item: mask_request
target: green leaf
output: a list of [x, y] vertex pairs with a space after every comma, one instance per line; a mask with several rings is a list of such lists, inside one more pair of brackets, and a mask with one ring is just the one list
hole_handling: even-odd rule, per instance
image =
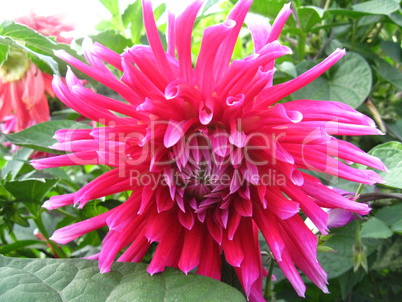
[[119, 54], [123, 52], [127, 47], [131, 47], [133, 44], [131, 40], [126, 38], [122, 35], [114, 30], [108, 30], [100, 33], [95, 36], [91, 36], [91, 38], [94, 42], [98, 42], [103, 45]]
[[[50, 56], [45, 55], [38, 53], [23, 45], [13, 40], [12, 38], [8, 37], [4, 37], [0, 36], [0, 44], [4, 46], [11, 47], [23, 50], [27, 52], [27, 53], [31, 55], [31, 57], [35, 58], [41, 62], [46, 64], [47, 68], [45, 66], [45, 71], [48, 73], [53, 73], [58, 75], [60, 74], [57, 62]], [[43, 64], [41, 67], [43, 68]]]
[[385, 185], [391, 187], [395, 188], [402, 189], [402, 143], [394, 141], [392, 142], [388, 142], [377, 146], [368, 152], [374, 156], [379, 157], [386, 166], [391, 172], [377, 171], [377, 172], [385, 181]]
[[10, 47], [6, 45], [0, 45], [0, 66], [7, 60]]
[[[40, 34], [34, 30], [24, 25], [16, 23], [12, 21], [6, 21], [0, 24], [0, 44], [15, 47], [26, 51], [35, 59], [39, 62], [33, 62], [39, 65], [38, 67], [43, 68], [43, 63], [45, 63], [48, 68], [42, 71], [49, 73], [62, 74], [66, 73], [67, 65], [65, 62], [54, 55], [53, 51], [63, 49], [71, 55], [82, 61], [84, 61], [83, 57], [77, 54], [69, 45], [62, 43], [58, 43], [51, 39]], [[80, 72], [76, 72], [77, 76], [89, 78]], [[24, 43], [20, 43], [21, 40]], [[42, 64], [38, 63], [42, 62]]]
[[245, 297], [235, 289], [226, 284], [213, 279], [191, 273], [186, 275], [178, 270], [170, 268], [166, 268], [165, 272], [151, 276], [146, 271], [146, 264], [134, 263], [115, 263], [110, 273], [100, 274], [96, 261], [76, 259], [25, 259], [11, 258], [0, 256], [0, 300], [9, 302], [30, 301], [83, 301], [88, 302], [103, 301], [107, 302], [118, 301], [142, 302], [197, 301], [206, 301], [227, 302], [246, 301]]
[[8, 160], [6, 164], [2, 169], [0, 173], [0, 175], [2, 179], [6, 179], [9, 174], [12, 181], [17, 176], [24, 164], [26, 164], [29, 158], [33, 151], [31, 149], [25, 148], [21, 148], [15, 153], [14, 154], [12, 158]]
[[376, 70], [381, 76], [382, 77], [394, 85], [399, 89], [402, 89], [402, 75], [401, 71], [387, 62], [383, 60], [378, 60], [378, 66]]
[[370, 14], [379, 14], [388, 15], [398, 10], [400, 5], [396, 2], [392, 0], [371, 0], [373, 1], [369, 1], [361, 3], [356, 4], [352, 6], [353, 10], [356, 11], [365, 13]]
[[[352, 222], [341, 228], [335, 228], [331, 229], [331, 234], [335, 234], [326, 243], [325, 245], [332, 248], [337, 252], [333, 253], [319, 253], [318, 258], [325, 271], [328, 273], [328, 279], [336, 278], [349, 270], [353, 267], [353, 246], [355, 242], [356, 222]], [[366, 253], [367, 257], [374, 252], [378, 245], [378, 239], [369, 239], [363, 238], [362, 242], [366, 248]]]
[[[372, 84], [372, 75], [370, 67], [364, 58], [357, 54], [350, 52], [325, 74], [306, 86], [296, 92], [292, 95], [293, 99], [307, 99], [318, 100], [339, 101], [347, 104], [356, 109], [366, 99], [370, 92]], [[299, 70], [299, 74], [305, 71], [303, 70]]]
[[119, 9], [118, 0], [99, 0], [110, 13], [114, 16], [118, 15], [120, 13]]
[[69, 120], [59, 120], [57, 121], [51, 121], [35, 125], [29, 128], [19, 132], [7, 135], [6, 134], [6, 138], [12, 143], [16, 145], [31, 148], [40, 151], [59, 154], [63, 154], [64, 152], [51, 149], [48, 147], [57, 142], [53, 137], [56, 131], [60, 129], [72, 129], [70, 130], [79, 129], [90, 129], [91, 127], [87, 125], [73, 121]]
[[380, 44], [382, 50], [393, 60], [398, 63], [401, 63], [402, 61], [402, 50], [401, 46], [397, 43], [392, 41], [382, 41]]
[[21, 241], [16, 241], [15, 243], [4, 245], [0, 245], [0, 254], [4, 254], [23, 248], [25, 248], [32, 245], [39, 244], [46, 244], [42, 241], [36, 240], [19, 240]]
[[393, 13], [389, 15], [388, 16], [389, 19], [396, 24], [400, 26], [402, 26], [402, 15], [400, 13], [396, 12]]
[[47, 193], [51, 190], [58, 181], [58, 179], [28, 179], [24, 180], [13, 181], [5, 183], [5, 187], [13, 196], [19, 200], [27, 202], [32, 202], [37, 203], [42, 202]]
[[300, 7], [298, 10], [298, 14], [300, 21], [301, 28], [306, 32], [310, 32], [311, 29], [317, 24], [321, 22], [321, 18], [316, 8], [312, 7]]
[[[274, 20], [282, 8], [289, 1], [283, 0], [254, 0], [252, 5], [250, 9], [250, 13], [251, 12], [263, 15], [271, 19]], [[238, 2], [238, 0], [231, 0], [232, 4]]]
[[375, 217], [382, 220], [383, 221], [390, 227], [393, 232], [402, 233], [402, 203], [399, 203], [394, 205], [381, 208], [376, 214]]
[[386, 224], [386, 223], [379, 219], [375, 217], [371, 217], [370, 219], [362, 224], [361, 237], [362, 238], [370, 238], [383, 239], [388, 238], [392, 236], [392, 232]]

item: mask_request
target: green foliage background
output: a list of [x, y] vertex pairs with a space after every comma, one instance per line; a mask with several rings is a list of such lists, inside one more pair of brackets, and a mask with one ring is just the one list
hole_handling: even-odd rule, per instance
[[[331, 295], [324, 295], [307, 280], [307, 301], [397, 301], [402, 294], [402, 193], [402, 82], [401, 63], [402, 59], [401, 38], [402, 18], [399, 0], [354, 1], [350, 0], [291, 0], [293, 12], [280, 37], [281, 43], [292, 47], [294, 54], [277, 60], [275, 84], [292, 79], [327, 56], [336, 48], [346, 48], [348, 55], [321, 77], [287, 99], [306, 99], [341, 101], [372, 117], [385, 136], [344, 138], [383, 160], [391, 173], [380, 173], [387, 182], [381, 186], [363, 186], [337, 179], [324, 179], [326, 183], [350, 192], [361, 192], [360, 201], [370, 202], [373, 209], [369, 217], [358, 220], [342, 228], [332, 229], [330, 235], [320, 237], [319, 258], [328, 274]], [[205, 297], [206, 301], [241, 301], [245, 298], [234, 288], [207, 278], [191, 274], [187, 276], [173, 269], [152, 278], [145, 273], [145, 264], [116, 264], [110, 274], [100, 275], [94, 262], [87, 260], [42, 258], [78, 258], [96, 253], [107, 230], [90, 233], [65, 246], [59, 246], [48, 239], [55, 229], [92, 217], [116, 206], [127, 198], [126, 193], [91, 202], [82, 211], [69, 207], [49, 212], [40, 207], [50, 196], [74, 192], [109, 168], [100, 166], [57, 168], [36, 171], [28, 163], [33, 150], [54, 152], [48, 147], [56, 141], [52, 137], [56, 129], [72, 127], [89, 127], [75, 122], [79, 115], [70, 109], [61, 107], [56, 100], [50, 100], [53, 107], [52, 122], [40, 124], [21, 132], [1, 137], [2, 142], [10, 142], [23, 148], [12, 154], [7, 147], [0, 146], [0, 253], [5, 256], [0, 258], [0, 301], [70, 301], [190, 301], [198, 301], [198, 297]], [[57, 43], [22, 25], [5, 20], [0, 26], [0, 64], [6, 61], [11, 46], [26, 51], [32, 61], [45, 72], [64, 75], [67, 65], [53, 54], [53, 49], [64, 49], [81, 60], [80, 39], [72, 47]], [[120, 53], [127, 47], [140, 43], [147, 43], [142, 25], [140, 0], [135, 1], [126, 8], [120, 8], [117, 0], [99, 0], [112, 16], [98, 25], [99, 33], [91, 38]], [[202, 31], [205, 27], [222, 21], [236, 1], [208, 0], [194, 30], [193, 53], [198, 53]], [[274, 266], [275, 281], [267, 284], [270, 301], [305, 301], [298, 297], [280, 271]], [[264, 15], [272, 21], [287, 0], [255, 0], [252, 9], [253, 13]], [[242, 32], [234, 53], [234, 59], [244, 57], [252, 52], [252, 42], [248, 31]], [[154, 10], [161, 32], [165, 30], [164, 13], [167, 7], [163, 4]], [[113, 93], [88, 79], [95, 90], [113, 97]], [[35, 233], [43, 234], [44, 239], [36, 238]], [[266, 256], [267, 269], [271, 260]], [[79, 77], [86, 78], [82, 73], [76, 72]], [[263, 252], [267, 248], [262, 241]]]

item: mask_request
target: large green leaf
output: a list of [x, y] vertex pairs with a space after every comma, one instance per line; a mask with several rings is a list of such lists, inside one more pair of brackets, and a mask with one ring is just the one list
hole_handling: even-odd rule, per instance
[[372, 155], [380, 158], [390, 171], [390, 172], [377, 171], [380, 176], [386, 181], [385, 185], [396, 188], [402, 189], [402, 143], [394, 141], [392, 142], [388, 142], [377, 146], [368, 152]]
[[381, 76], [382, 77], [397, 87], [397, 88], [402, 90], [402, 75], [401, 71], [387, 62], [383, 60], [378, 60], [378, 66], [376, 70]]
[[103, 45], [116, 52], [119, 54], [123, 52], [127, 47], [131, 47], [133, 44], [131, 40], [126, 38], [115, 30], [108, 30], [100, 33], [94, 36], [90, 36], [93, 41], [94, 42], [98, 42]]
[[392, 13], [398, 10], [400, 6], [399, 5], [396, 1], [392, 0], [371, 0], [373, 1], [369, 1], [361, 3], [356, 4], [352, 6], [353, 10], [356, 11], [365, 13], [370, 14], [380, 14], [387, 15]]
[[23, 201], [30, 202], [42, 202], [46, 194], [58, 181], [58, 179], [25, 179], [27, 180], [22, 180], [7, 182], [5, 184], [5, 188], [16, 198]]
[[96, 261], [76, 259], [27, 259], [9, 258], [0, 256], [0, 300], [10, 302], [33, 301], [83, 301], [87, 302], [104, 301], [156, 302], [181, 301], [211, 301], [224, 302], [246, 301], [243, 295], [235, 289], [225, 284], [209, 278], [191, 273], [187, 275], [177, 270], [168, 268], [162, 273], [151, 276], [147, 273], [145, 264], [121, 263], [116, 263], [110, 273], [100, 274]]
[[[336, 278], [349, 270], [353, 267], [353, 246], [355, 242], [356, 224], [357, 223], [353, 222], [341, 228], [332, 228], [330, 233], [335, 235], [329, 239], [325, 245], [337, 251], [334, 253], [319, 253], [318, 258], [325, 271], [328, 273], [328, 279]], [[373, 239], [365, 238], [361, 240], [367, 249], [366, 254], [367, 256], [374, 252], [378, 245], [378, 239]]]
[[29, 128], [19, 132], [7, 135], [6, 134], [6, 138], [12, 143], [16, 145], [31, 148], [40, 151], [59, 154], [64, 153], [64, 152], [59, 151], [48, 148], [50, 146], [57, 142], [53, 137], [56, 131], [60, 129], [75, 129], [92, 128], [89, 126], [84, 124], [69, 120], [60, 120], [58, 121], [51, 121], [35, 125]]
[[380, 209], [376, 214], [377, 218], [382, 220], [383, 221], [390, 227], [393, 232], [396, 232], [401, 233], [402, 231], [402, 203], [399, 203], [394, 205], [385, 207]]
[[388, 238], [392, 236], [392, 232], [385, 222], [375, 217], [371, 217], [370, 219], [362, 224], [361, 237], [364, 238], [372, 238], [383, 239]]
[[[369, 65], [363, 57], [355, 53], [349, 53], [325, 74], [306, 86], [296, 92], [292, 95], [293, 99], [307, 99], [318, 100], [339, 101], [347, 104], [356, 109], [366, 99], [370, 92], [372, 84], [372, 73]], [[299, 70], [300, 74], [306, 70]]]
[[306, 32], [309, 32], [315, 25], [320, 23], [321, 21], [320, 11], [318, 7], [302, 7], [298, 9], [298, 14], [300, 21], [300, 25], [302, 29]]
[[[5, 21], [0, 24], [0, 44], [18, 48], [27, 51], [36, 64], [44, 71], [48, 73], [63, 74], [65, 73], [67, 64], [65, 62], [54, 55], [53, 51], [63, 49], [73, 56], [83, 61], [83, 57], [77, 54], [76, 51], [72, 50], [69, 45], [62, 43], [58, 43], [51, 39], [40, 34], [34, 30], [24, 25], [16, 23], [12, 21]], [[81, 77], [85, 76], [81, 73], [77, 74]]]

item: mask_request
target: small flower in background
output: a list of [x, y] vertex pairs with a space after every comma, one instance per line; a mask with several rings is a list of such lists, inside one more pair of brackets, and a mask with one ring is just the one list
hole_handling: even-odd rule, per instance
[[[279, 85], [272, 85], [275, 59], [290, 53], [290, 49], [277, 43], [277, 39], [291, 11], [287, 4], [270, 27], [248, 18], [247, 23], [253, 37], [255, 53], [241, 60], [231, 61], [233, 49], [252, 1], [240, 0], [224, 22], [205, 29], [199, 53], [194, 66], [191, 51], [191, 30], [203, 1], [195, 0], [179, 15], [169, 14], [167, 30], [167, 51], [163, 48], [154, 19], [150, 0], [143, 0], [143, 15], [149, 45], [136, 45], [120, 55], [99, 44], [86, 40], [83, 45], [85, 56], [90, 65], [80, 62], [61, 50], [56, 54], [70, 64], [121, 95], [127, 102], [122, 102], [97, 94], [83, 85], [69, 69], [65, 83], [58, 77], [54, 78], [53, 89], [64, 103], [88, 118], [106, 125], [101, 128], [73, 130], [65, 129], [57, 131], [55, 137], [59, 141], [52, 148], [70, 153], [31, 162], [38, 169], [72, 165], [105, 164], [115, 168], [94, 180], [75, 193], [53, 197], [43, 205], [49, 210], [72, 204], [82, 208], [90, 200], [126, 191], [134, 192], [124, 203], [103, 214], [58, 230], [51, 236], [54, 241], [63, 244], [106, 225], [110, 230], [103, 240], [101, 252], [91, 258], [98, 259], [101, 272], [108, 272], [119, 253], [118, 261], [140, 262], [154, 241], [158, 243], [148, 268], [150, 274], [162, 272], [166, 266], [176, 267], [187, 273], [195, 268], [197, 273], [217, 279], [221, 278], [222, 255], [234, 268], [247, 296], [250, 301], [264, 301], [262, 294], [262, 280], [265, 275], [257, 233], [262, 232], [276, 261], [299, 295], [304, 297], [305, 287], [297, 269], [305, 273], [318, 287], [327, 292], [327, 275], [316, 259], [317, 239], [299, 215], [301, 210], [323, 234], [327, 234], [328, 214], [321, 208], [340, 209], [364, 215], [370, 211], [368, 205], [355, 202], [330, 189], [303, 170], [319, 172], [366, 184], [382, 183], [382, 179], [373, 170], [359, 170], [347, 165], [354, 162], [382, 170], [386, 169], [380, 160], [365, 153], [350, 143], [337, 139], [332, 135], [380, 135], [372, 120], [343, 103], [324, 101], [300, 100], [278, 103], [284, 98], [314, 80], [336, 63], [344, 54], [344, 50], [337, 50], [321, 63], [295, 79]], [[124, 73], [120, 80], [106, 67], [104, 61]]]
[[[27, 53], [19, 49], [11, 48], [9, 52], [6, 61], [0, 66], [0, 116], [1, 128], [3, 133], [17, 132], [29, 127], [37, 123], [48, 121], [50, 117], [49, 107], [47, 102], [46, 93], [55, 98], [51, 83], [52, 81], [52, 76], [40, 71], [38, 67], [29, 60]], [[58, 42], [70, 43], [71, 39], [66, 38], [61, 35], [64, 32], [73, 30], [71, 26], [63, 25], [59, 19], [53, 16], [45, 17], [41, 17], [33, 14], [28, 16], [18, 18], [16, 21], [25, 25], [47, 36], [54, 36]]]

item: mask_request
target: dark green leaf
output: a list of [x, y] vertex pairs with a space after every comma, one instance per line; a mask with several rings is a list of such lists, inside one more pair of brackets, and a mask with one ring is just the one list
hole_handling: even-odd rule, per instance
[[316, 8], [310, 7], [302, 7], [298, 9], [298, 14], [300, 21], [301, 28], [306, 32], [308, 32], [317, 24], [321, 22], [321, 18]]
[[151, 276], [147, 273], [145, 264], [125, 263], [116, 263], [113, 267], [111, 272], [106, 274], [100, 274], [96, 261], [76, 259], [27, 259], [9, 258], [0, 256], [0, 300], [9, 302], [32, 301], [83, 301], [88, 302], [103, 301], [107, 302], [118, 301], [142, 302], [195, 301], [206, 301], [227, 302], [246, 301], [243, 295], [234, 288], [213, 279], [191, 273], [187, 275], [175, 269], [168, 268], [162, 273]]
[[23, 201], [28, 202], [32, 202], [37, 203], [42, 202], [47, 192], [49, 192], [58, 181], [57, 179], [25, 179], [27, 180], [22, 180], [9, 182], [5, 183], [5, 188], [16, 198]]
[[397, 87], [398, 89], [402, 89], [402, 72], [387, 62], [383, 60], [378, 60], [378, 66], [376, 70], [381, 76], [382, 77]]
[[402, 189], [402, 143], [394, 141], [395, 142], [388, 142], [377, 146], [372, 149], [369, 153], [374, 156], [379, 157], [390, 171], [390, 172], [377, 171], [380, 176], [386, 181], [385, 185], [396, 188]]
[[14, 154], [12, 158], [8, 160], [6, 164], [2, 169], [0, 174], [3, 179], [7, 178], [9, 174], [12, 181], [18, 174], [25, 163], [26, 163], [33, 151], [31, 149], [25, 148], [21, 148], [15, 153]]
[[372, 76], [370, 67], [364, 58], [355, 53], [349, 53], [344, 57], [329, 71], [329, 76], [325, 75], [320, 77], [308, 85], [299, 90], [292, 95], [293, 99], [307, 99], [318, 100], [339, 101], [347, 104], [356, 109], [366, 99], [370, 92], [372, 84]]
[[383, 221], [390, 227], [393, 232], [401, 233], [402, 231], [402, 203], [400, 203], [382, 208], [377, 212], [375, 217], [382, 220]]
[[382, 50], [393, 60], [398, 63], [401, 63], [402, 61], [402, 50], [401, 46], [397, 43], [392, 41], [382, 41], [380, 44]]
[[56, 131], [60, 129], [71, 129], [72, 131], [75, 129], [92, 128], [89, 126], [84, 124], [69, 120], [61, 120], [57, 121], [51, 121], [43, 123], [38, 124], [17, 133], [6, 135], [6, 138], [12, 143], [19, 146], [22, 146], [45, 152], [60, 154], [65, 153], [48, 148], [52, 145], [57, 142], [53, 137]]
[[371, 217], [370, 219], [362, 224], [361, 237], [364, 238], [368, 238], [385, 239], [391, 236], [392, 236], [392, 232], [386, 224], [386, 223], [379, 219], [375, 217]]
[[396, 24], [400, 26], [402, 26], [402, 16], [399, 12], [395, 12], [393, 13], [389, 15], [388, 14], [388, 18]]
[[[379, 270], [394, 271], [402, 268], [402, 253], [401, 255], [402, 247], [402, 236], [397, 236], [394, 241], [388, 240], [386, 245], [381, 245], [378, 260], [373, 264], [372, 269]], [[392, 301], [394, 300], [389, 300]]]
[[[335, 235], [326, 242], [326, 246], [333, 248], [337, 252], [333, 253], [319, 253], [318, 258], [324, 269], [328, 274], [328, 279], [336, 278], [349, 270], [353, 267], [353, 246], [355, 242], [356, 224], [357, 223], [353, 222], [341, 228], [332, 228], [330, 233]], [[363, 239], [362, 242], [367, 247], [366, 254], [368, 256], [378, 247], [378, 240], [374, 239]]]
[[0, 254], [2, 254], [9, 253], [9, 252], [23, 248], [25, 248], [32, 245], [39, 244], [44, 244], [44, 242], [43, 241], [35, 240], [21, 240], [14, 243], [5, 245], [0, 245]]
[[398, 10], [400, 6], [399, 5], [396, 1], [390, 0], [371, 0], [373, 1], [369, 1], [361, 3], [356, 4], [352, 6], [353, 10], [356, 11], [371, 14], [379, 14], [388, 15]]

